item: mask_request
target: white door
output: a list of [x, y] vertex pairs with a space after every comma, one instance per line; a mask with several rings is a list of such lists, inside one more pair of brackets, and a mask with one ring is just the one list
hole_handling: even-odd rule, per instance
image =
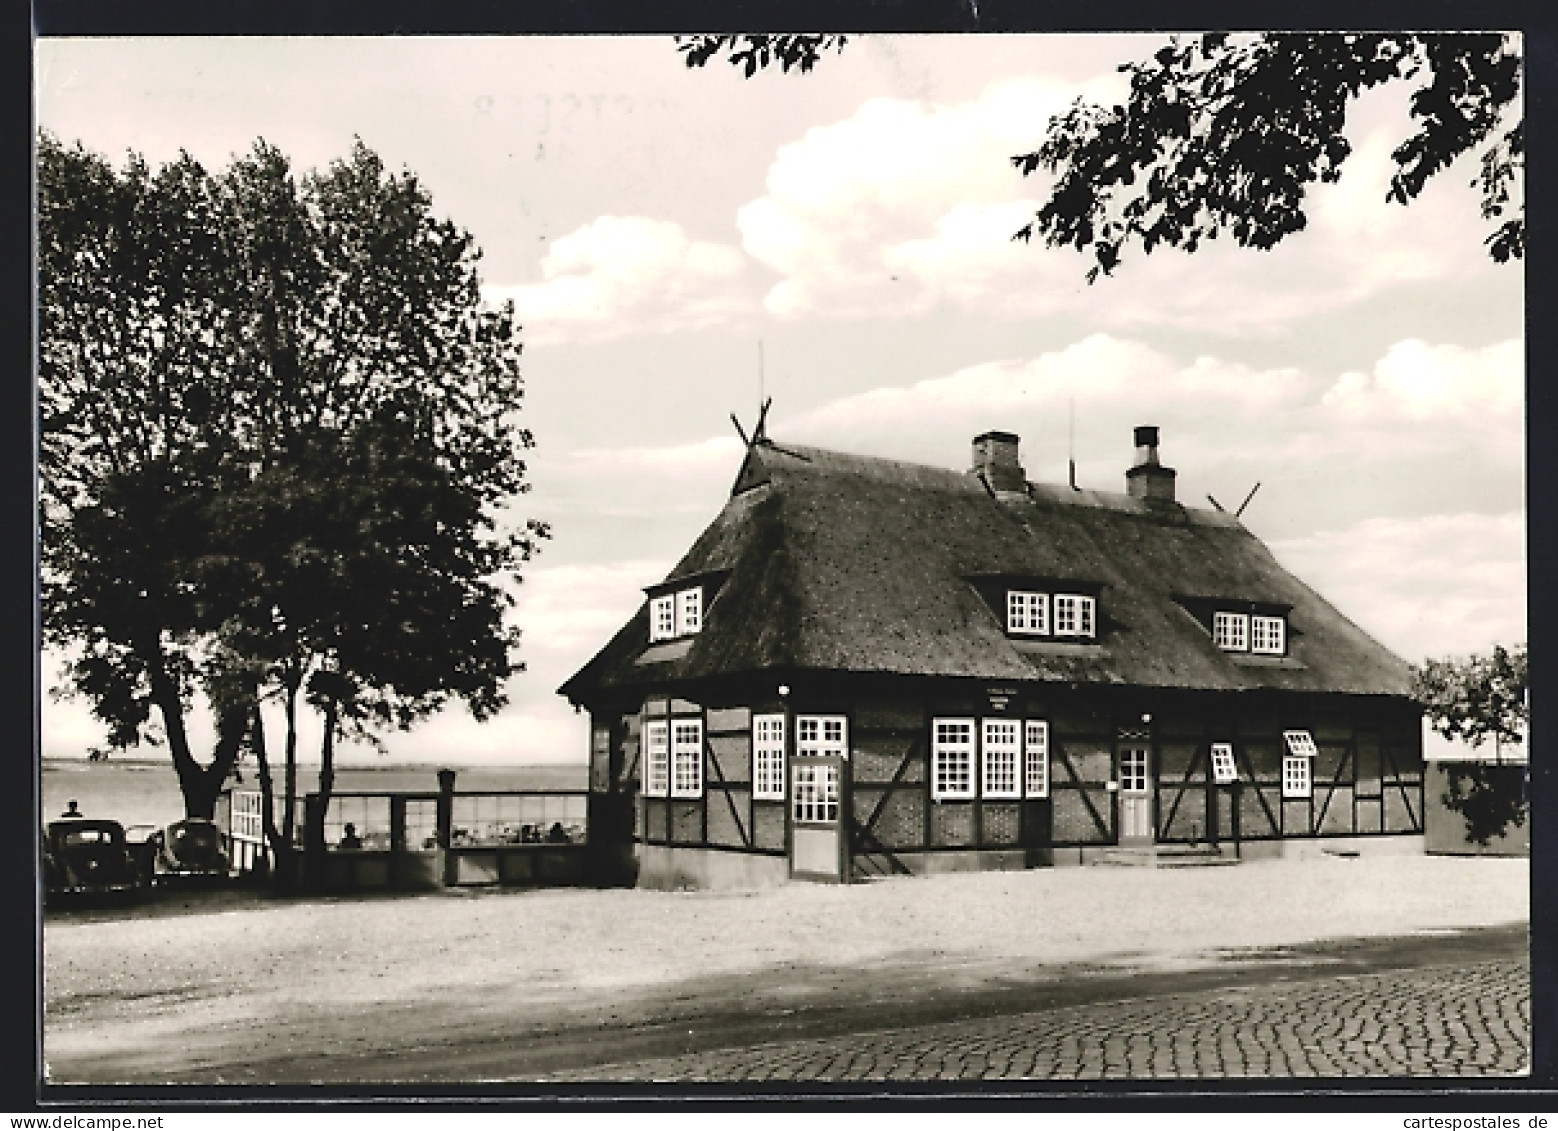
[[1155, 838], [1153, 823], [1153, 797], [1150, 773], [1150, 747], [1145, 741], [1131, 740], [1122, 743], [1119, 752], [1119, 794], [1120, 820], [1119, 843], [1152, 843]]

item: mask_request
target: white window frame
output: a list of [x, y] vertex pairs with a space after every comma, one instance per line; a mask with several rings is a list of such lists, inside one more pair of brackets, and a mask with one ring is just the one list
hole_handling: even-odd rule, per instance
[[847, 759], [849, 755], [848, 738], [848, 719], [841, 715], [801, 715], [796, 717], [796, 755], [817, 756], [836, 756]]
[[782, 800], [785, 795], [785, 739], [784, 730], [785, 716], [781, 714], [754, 715], [752, 719], [753, 779], [753, 798], [757, 800]]
[[670, 796], [674, 798], [697, 798], [703, 795], [703, 724], [700, 718], [673, 718], [671, 722], [671, 771]]
[[700, 631], [702, 624], [702, 589], [700, 585], [679, 591], [676, 595], [675, 622], [675, 631], [677, 636], [693, 635]]
[[1318, 755], [1318, 749], [1310, 731], [1299, 729], [1283, 731], [1284, 742], [1288, 751], [1292, 756], [1313, 758]]
[[1282, 778], [1282, 798], [1287, 799], [1307, 799], [1312, 797], [1312, 759], [1303, 756], [1287, 755], [1283, 757]]
[[1024, 729], [1024, 753], [1025, 793], [1028, 798], [1047, 798], [1049, 794], [1049, 725], [1047, 720], [1025, 720]]
[[1283, 737], [1287, 752], [1283, 759], [1282, 786], [1282, 798], [1287, 799], [1307, 799], [1312, 797], [1313, 781], [1312, 762], [1319, 752], [1310, 730], [1284, 730]]
[[1049, 594], [1043, 592], [1010, 590], [1007, 599], [1007, 631], [1014, 634], [1033, 635], [1047, 635], [1049, 631]]
[[676, 631], [675, 598], [671, 593], [650, 599], [649, 639], [651, 643], [674, 638]]
[[794, 785], [791, 802], [792, 819], [798, 823], [836, 823], [839, 819], [839, 775], [837, 766], [830, 764], [806, 764], [793, 767]]
[[1233, 744], [1225, 742], [1213, 742], [1210, 748], [1210, 756], [1214, 784], [1222, 785], [1232, 784], [1238, 781], [1238, 773]]
[[666, 797], [669, 789], [670, 767], [669, 721], [663, 718], [645, 721], [642, 732], [643, 750], [643, 780], [640, 788], [644, 796]]
[[999, 799], [1018, 799], [1022, 797], [1023, 781], [1023, 724], [1019, 719], [985, 718], [981, 725], [981, 795], [986, 798]]
[[[931, 725], [932, 747], [931, 771], [933, 800], [972, 800], [976, 795], [976, 776], [975, 767], [977, 726], [974, 718], [933, 718]], [[960, 732], [963, 737], [954, 739], [953, 732]], [[960, 770], [955, 774], [949, 772], [955, 765]]]
[[1213, 639], [1217, 647], [1225, 651], [1247, 651], [1249, 647], [1249, 614], [1218, 610], [1213, 613]]
[[1278, 616], [1253, 615], [1251, 619], [1250, 634], [1250, 649], [1253, 653], [1277, 655], [1285, 654], [1285, 618]]
[[1078, 594], [1055, 594], [1053, 600], [1054, 611], [1053, 624], [1053, 636], [1092, 638], [1096, 636], [1096, 599], [1090, 596]]

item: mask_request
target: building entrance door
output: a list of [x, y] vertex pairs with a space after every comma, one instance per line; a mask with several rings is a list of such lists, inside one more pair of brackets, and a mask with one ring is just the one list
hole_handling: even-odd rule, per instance
[[1150, 744], [1146, 739], [1122, 736], [1119, 751], [1119, 797], [1120, 819], [1118, 840], [1120, 844], [1152, 844], [1155, 840], [1153, 813], [1153, 793], [1150, 766]]
[[847, 826], [848, 784], [848, 762], [841, 757], [830, 755], [796, 755], [789, 760], [789, 812], [790, 878], [834, 883], [847, 882], [849, 871], [849, 850]]

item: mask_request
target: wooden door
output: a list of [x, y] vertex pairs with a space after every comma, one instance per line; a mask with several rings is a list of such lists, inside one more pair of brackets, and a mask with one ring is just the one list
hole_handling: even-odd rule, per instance
[[1147, 741], [1138, 739], [1123, 739], [1119, 749], [1119, 843], [1124, 844], [1149, 844], [1155, 841], [1150, 745]]
[[788, 806], [789, 812], [790, 878], [835, 883], [848, 881], [849, 851], [846, 818], [848, 799], [848, 762], [841, 757], [829, 755], [795, 755], [789, 761]]

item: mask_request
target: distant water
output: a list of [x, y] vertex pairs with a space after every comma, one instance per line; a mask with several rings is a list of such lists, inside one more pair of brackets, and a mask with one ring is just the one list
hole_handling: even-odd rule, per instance
[[[184, 816], [182, 797], [171, 763], [134, 762], [123, 760], [94, 763], [76, 760], [45, 759], [42, 768], [42, 816], [45, 821], [56, 818], [74, 798], [85, 815], [111, 818], [125, 825], [142, 824], [164, 825]], [[588, 769], [581, 765], [536, 765], [532, 766], [457, 767], [456, 791], [585, 788]], [[339, 768], [335, 788], [340, 791], [437, 790], [437, 766], [401, 766]], [[300, 795], [317, 788], [317, 766], [301, 766], [297, 777]], [[244, 767], [243, 787], [258, 788], [258, 781], [252, 767]]]

